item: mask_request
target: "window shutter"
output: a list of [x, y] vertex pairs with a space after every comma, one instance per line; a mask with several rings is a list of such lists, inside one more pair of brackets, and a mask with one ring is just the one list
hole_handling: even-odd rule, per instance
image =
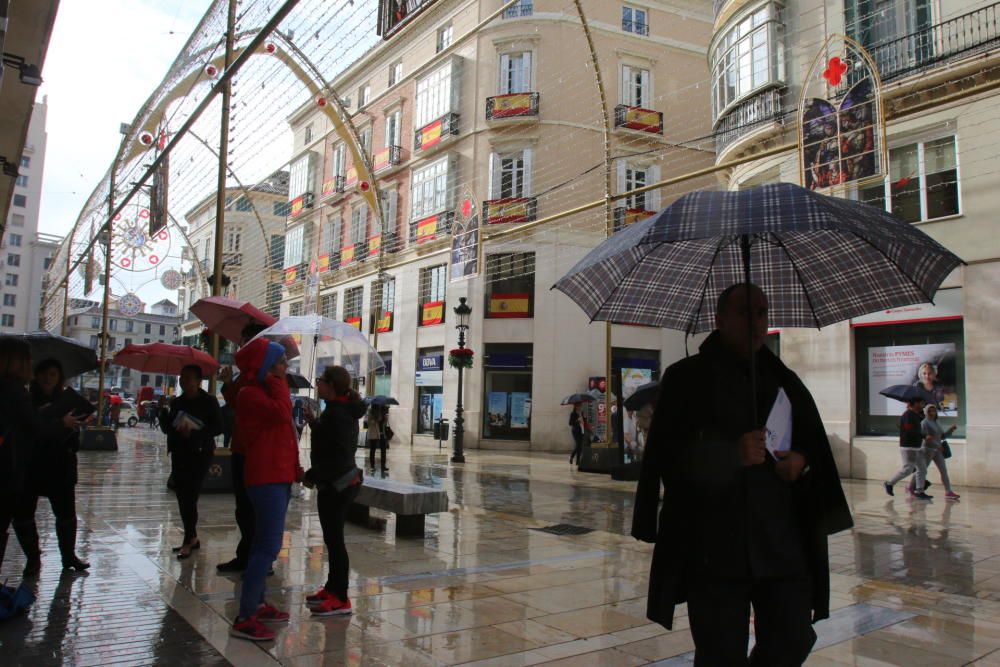
[[[660, 194], [659, 190], [651, 190], [646, 193], [646, 205], [648, 210], [653, 211], [658, 211], [660, 207]], [[661, 178], [661, 169], [659, 165], [655, 165], [647, 168], [647, 185], [658, 182]]]
[[396, 234], [397, 224], [397, 215], [398, 191], [393, 190], [388, 193], [386, 200], [386, 206], [384, 207], [385, 223], [382, 231], [391, 234]]
[[627, 65], [622, 65], [621, 92], [620, 99], [620, 103], [626, 105], [631, 105], [632, 75], [632, 68]]
[[522, 65], [521, 88], [518, 92], [530, 92], [532, 89], [532, 54], [529, 50], [522, 54]]
[[532, 173], [533, 149], [528, 148], [523, 151], [523, 176], [522, 197], [530, 197], [532, 193]]
[[619, 158], [617, 161], [616, 166], [618, 186], [618, 192], [622, 193], [627, 190], [626, 175], [627, 164], [625, 160]]
[[636, 105], [647, 109], [651, 108], [652, 98], [650, 70], [645, 69], [640, 70], [641, 92], [640, 99], [636, 100]]
[[500, 156], [496, 153], [492, 153], [489, 162], [489, 180], [488, 199], [499, 199], [501, 174]]
[[508, 94], [511, 92], [509, 84], [510, 80], [510, 56], [506, 54], [500, 54], [500, 69], [498, 90], [500, 95]]

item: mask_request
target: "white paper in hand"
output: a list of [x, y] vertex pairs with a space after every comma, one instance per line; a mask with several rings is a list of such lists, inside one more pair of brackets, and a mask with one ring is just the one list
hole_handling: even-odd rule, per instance
[[776, 452], [787, 451], [791, 449], [792, 417], [791, 403], [783, 389], [780, 388], [766, 423], [766, 449], [777, 459]]

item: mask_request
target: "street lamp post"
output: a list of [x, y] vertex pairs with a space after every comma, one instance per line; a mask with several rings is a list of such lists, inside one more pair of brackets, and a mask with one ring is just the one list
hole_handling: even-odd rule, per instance
[[[463, 448], [464, 427], [463, 408], [463, 378], [464, 366], [460, 365], [458, 369], [458, 391], [454, 424], [454, 442], [453, 455], [451, 459], [451, 463], [465, 463]], [[465, 334], [469, 327], [468, 323], [471, 312], [471, 307], [467, 305], [466, 297], [460, 297], [458, 306], [453, 309], [458, 321], [456, 328], [459, 332], [458, 345], [461, 350], [465, 350]]]

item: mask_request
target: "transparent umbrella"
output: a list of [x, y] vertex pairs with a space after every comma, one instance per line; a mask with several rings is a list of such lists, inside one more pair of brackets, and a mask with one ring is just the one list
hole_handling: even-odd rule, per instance
[[343, 366], [356, 378], [385, 366], [381, 357], [370, 344], [366, 336], [352, 325], [317, 315], [304, 315], [283, 318], [256, 336], [278, 342], [286, 347], [292, 368], [311, 382], [322, 373], [325, 366], [338, 365]]

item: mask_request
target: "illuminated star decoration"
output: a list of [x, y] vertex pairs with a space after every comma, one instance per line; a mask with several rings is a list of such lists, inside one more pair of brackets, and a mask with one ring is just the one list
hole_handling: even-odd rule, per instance
[[848, 70], [848, 65], [838, 57], [834, 56], [829, 60], [827, 69], [823, 72], [823, 76], [833, 88], [840, 85], [843, 75]]

